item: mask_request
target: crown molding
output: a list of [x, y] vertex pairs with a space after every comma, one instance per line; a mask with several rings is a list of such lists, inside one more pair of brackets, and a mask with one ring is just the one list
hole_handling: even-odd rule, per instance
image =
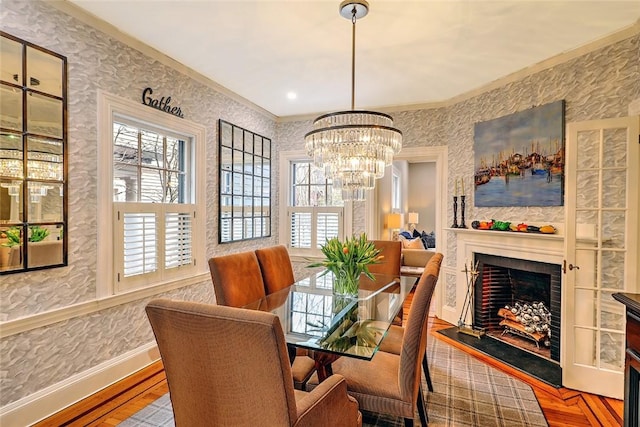
[[276, 115], [263, 108], [199, 73], [167, 55], [148, 45], [101, 19], [79, 7], [73, 3], [67, 0], [45, 0], [46, 3], [82, 22], [101, 31], [119, 41], [158, 61], [163, 64], [176, 70], [190, 78], [265, 116], [269, 119], [276, 121], [277, 117]]

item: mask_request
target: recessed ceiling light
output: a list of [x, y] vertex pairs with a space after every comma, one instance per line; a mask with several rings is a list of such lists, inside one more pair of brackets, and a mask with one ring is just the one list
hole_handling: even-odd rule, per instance
[[291, 91], [287, 93], [287, 97], [289, 100], [293, 100], [297, 98], [297, 94], [294, 92]]

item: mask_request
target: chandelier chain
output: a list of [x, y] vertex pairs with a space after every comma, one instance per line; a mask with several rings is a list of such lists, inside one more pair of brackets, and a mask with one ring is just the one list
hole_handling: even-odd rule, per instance
[[356, 17], [357, 9], [354, 4], [352, 11], [352, 64], [351, 95], [351, 110], [355, 110], [355, 49], [356, 27], [356, 23], [357, 19]]

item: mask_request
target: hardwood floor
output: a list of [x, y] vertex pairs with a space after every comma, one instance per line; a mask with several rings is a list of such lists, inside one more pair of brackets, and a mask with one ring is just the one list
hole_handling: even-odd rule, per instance
[[[563, 388], [557, 389], [527, 375], [496, 360], [439, 334], [435, 335], [438, 330], [451, 327], [452, 325], [435, 317], [430, 317], [430, 339], [441, 339], [484, 362], [530, 385], [534, 391], [544, 414], [550, 427], [579, 427], [583, 426], [614, 427], [622, 426], [623, 418], [623, 401]], [[119, 382], [36, 424], [37, 427], [52, 426], [115, 426], [139, 410], [169, 391], [161, 360]], [[405, 301], [404, 316], [408, 314], [411, 296]]]

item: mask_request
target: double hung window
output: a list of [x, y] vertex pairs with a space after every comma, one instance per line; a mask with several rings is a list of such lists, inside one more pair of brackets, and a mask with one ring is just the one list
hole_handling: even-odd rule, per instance
[[117, 290], [121, 291], [181, 276], [195, 267], [194, 248], [194, 227], [197, 208], [195, 202], [194, 179], [194, 138], [137, 122], [128, 118], [116, 116], [113, 121], [113, 187], [114, 267]]
[[288, 246], [291, 254], [296, 255], [320, 255], [320, 247], [329, 239], [335, 237], [343, 238], [345, 231], [345, 211], [339, 188], [334, 190], [331, 179], [325, 178], [323, 171], [308, 161], [290, 161], [289, 180], [289, 203], [287, 207]]

